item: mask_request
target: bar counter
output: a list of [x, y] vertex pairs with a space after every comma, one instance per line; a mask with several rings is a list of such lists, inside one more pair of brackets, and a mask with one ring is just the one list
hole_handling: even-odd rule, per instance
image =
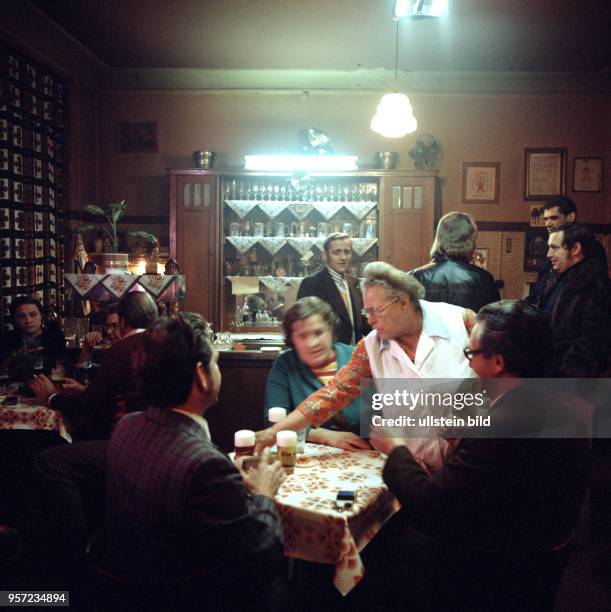
[[218, 403], [207, 411], [206, 416], [210, 427], [212, 439], [216, 445], [226, 452], [233, 450], [233, 434], [238, 429], [250, 429], [256, 431], [264, 427], [264, 401], [266, 381], [271, 365], [280, 351], [242, 350], [219, 350], [219, 365], [222, 377], [222, 383]]

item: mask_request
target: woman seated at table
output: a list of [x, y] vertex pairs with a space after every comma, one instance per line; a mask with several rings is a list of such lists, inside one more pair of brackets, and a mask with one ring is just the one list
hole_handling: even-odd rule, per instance
[[[329, 304], [316, 297], [307, 297], [298, 301], [287, 311], [283, 321], [286, 345], [290, 347], [275, 360], [268, 377], [266, 386], [265, 413], [272, 407], [284, 407], [289, 412], [315, 391], [321, 388], [335, 376], [337, 370], [349, 361], [354, 347], [334, 342], [336, 320], [336, 316]], [[369, 448], [368, 444], [359, 438], [360, 424], [359, 400], [357, 399], [340, 412], [333, 416], [319, 428], [308, 430], [307, 441], [346, 449]]]
[[26, 379], [35, 371], [44, 371], [48, 373], [55, 365], [57, 360], [64, 358], [65, 346], [65, 339], [62, 331], [43, 327], [43, 306], [37, 299], [27, 296], [23, 296], [16, 299], [11, 305], [11, 316], [13, 321], [14, 329], [3, 336], [0, 345], [0, 366], [7, 368], [10, 376], [17, 379]]

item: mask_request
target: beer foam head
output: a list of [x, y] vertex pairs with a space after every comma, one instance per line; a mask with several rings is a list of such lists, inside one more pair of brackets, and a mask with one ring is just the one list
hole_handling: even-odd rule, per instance
[[251, 430], [240, 430], [234, 433], [234, 443], [235, 447], [247, 447], [255, 445], [255, 432]]
[[276, 423], [282, 420], [286, 417], [287, 413], [286, 408], [280, 407], [271, 407], [268, 412], [268, 418], [269, 422], [273, 422]]
[[297, 432], [288, 430], [285, 430], [277, 432], [276, 437], [276, 443], [278, 447], [291, 447], [297, 445]]

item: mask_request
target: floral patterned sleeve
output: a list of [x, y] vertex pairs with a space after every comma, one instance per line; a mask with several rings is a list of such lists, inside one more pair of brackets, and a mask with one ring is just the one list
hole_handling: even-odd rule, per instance
[[303, 414], [311, 425], [316, 426], [323, 424], [336, 413], [340, 411], [360, 396], [361, 392], [361, 381], [372, 378], [370, 365], [364, 341], [362, 338], [357, 344], [349, 362], [338, 371], [334, 378], [329, 381], [327, 385], [315, 392], [298, 405], [296, 409]]

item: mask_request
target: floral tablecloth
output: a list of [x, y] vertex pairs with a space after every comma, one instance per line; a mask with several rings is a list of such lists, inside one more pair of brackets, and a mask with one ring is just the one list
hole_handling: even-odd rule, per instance
[[73, 441], [59, 412], [35, 403], [31, 400], [24, 400], [22, 398], [18, 406], [8, 406], [0, 405], [0, 429], [39, 430], [57, 431], [59, 435], [69, 442]]
[[[365, 570], [359, 553], [375, 535], [386, 521], [400, 508], [399, 503], [390, 493], [382, 481], [381, 472], [386, 459], [376, 451], [362, 451], [348, 452], [322, 445], [306, 444], [304, 454], [298, 456], [295, 472], [287, 478], [279, 490], [275, 500], [282, 516], [285, 538], [285, 555], [318, 563], [335, 564], [334, 585], [344, 596], [363, 578]], [[356, 492], [356, 502], [351, 509], [343, 511], [337, 509], [334, 503], [338, 490], [351, 490]]]

